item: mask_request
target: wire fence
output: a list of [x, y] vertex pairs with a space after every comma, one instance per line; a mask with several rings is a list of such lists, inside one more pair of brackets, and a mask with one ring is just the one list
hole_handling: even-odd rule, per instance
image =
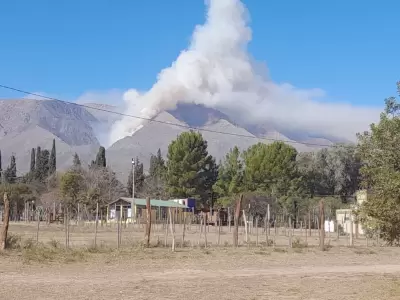
[[[133, 219], [125, 212], [112, 215], [109, 210], [97, 208], [94, 215], [85, 208], [80, 208], [73, 210], [54, 204], [52, 209], [44, 210], [40, 208], [33, 210], [27, 206], [21, 216], [16, 220], [11, 219], [9, 233], [13, 236], [19, 236], [22, 240], [33, 241], [44, 244], [63, 245], [68, 248], [73, 247], [102, 247], [117, 248], [144, 245], [148, 241], [151, 247], [200, 247], [204, 248], [213, 247], [231, 247], [236, 246], [234, 234], [235, 230], [235, 218], [231, 211], [222, 210], [198, 213], [172, 208], [156, 211], [152, 209], [151, 213], [147, 215], [147, 209], [139, 209]], [[294, 217], [279, 213], [271, 212], [266, 215], [251, 215], [243, 209], [237, 221], [238, 225], [237, 240], [239, 247], [271, 247], [279, 249], [290, 248], [315, 247], [320, 245], [321, 233], [324, 232], [324, 243], [326, 247], [349, 246], [383, 246], [378, 234], [372, 238], [364, 234], [362, 226], [353, 221], [350, 209], [344, 218], [324, 218], [324, 223], [321, 229], [319, 217], [314, 209], [305, 215]]]

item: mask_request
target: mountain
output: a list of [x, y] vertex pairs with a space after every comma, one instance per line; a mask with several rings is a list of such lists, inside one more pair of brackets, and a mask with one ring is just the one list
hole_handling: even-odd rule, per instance
[[[56, 139], [57, 159], [57, 166], [59, 170], [68, 168], [72, 162], [72, 157], [75, 152], [79, 155], [83, 164], [89, 163], [95, 156], [99, 146], [107, 144], [109, 131], [115, 121], [119, 120], [122, 116], [107, 111], [119, 112], [117, 107], [105, 104], [87, 103], [82, 106], [71, 103], [49, 100], [15, 99], [0, 100], [0, 147], [2, 154], [4, 167], [8, 165], [10, 155], [15, 154], [17, 161], [17, 168], [20, 173], [26, 172], [29, 167], [31, 148], [40, 147], [50, 149], [52, 140]], [[243, 150], [258, 142], [270, 143], [276, 140], [282, 140], [293, 145], [300, 151], [312, 151], [319, 148], [318, 144], [328, 144], [332, 142], [326, 137], [313, 137], [304, 133], [282, 132], [267, 124], [255, 126], [251, 126], [244, 124], [238, 124], [227, 115], [217, 110], [194, 104], [180, 104], [174, 110], [162, 112], [151, 121], [144, 122], [142, 127], [131, 136], [126, 137], [116, 142], [106, 150], [108, 164], [124, 183], [131, 168], [131, 159], [137, 157], [144, 163], [144, 168], [148, 169], [151, 154], [155, 154], [159, 148], [165, 156], [170, 142], [183, 132], [193, 128], [199, 128], [208, 143], [209, 152], [218, 160], [222, 159], [229, 150], [235, 146]], [[311, 144], [303, 145], [299, 141]]]
[[83, 162], [89, 161], [92, 152], [100, 146], [93, 127], [99, 122], [92, 114], [82, 107], [72, 104], [52, 100], [46, 101], [42, 100], [20, 99], [17, 100], [9, 99], [7, 100], [0, 100], [0, 148], [2, 152], [3, 166], [8, 165], [8, 159], [13, 153], [16, 157], [18, 171], [24, 173], [29, 169], [30, 155], [31, 148], [39, 147], [50, 149], [52, 144], [52, 140], [56, 138], [57, 159], [59, 168], [66, 168], [72, 161], [72, 155], [76, 152], [80, 155]]

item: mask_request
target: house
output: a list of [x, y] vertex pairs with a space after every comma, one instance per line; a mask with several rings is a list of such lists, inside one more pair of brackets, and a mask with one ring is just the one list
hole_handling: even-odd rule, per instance
[[[107, 214], [106, 219], [107, 223], [110, 222], [114, 222], [118, 220], [129, 223], [134, 222], [144, 222], [146, 218], [146, 199], [121, 197], [116, 200], [108, 204], [107, 209]], [[178, 219], [181, 213], [190, 211], [189, 207], [176, 201], [151, 199], [150, 201], [151, 209], [151, 216], [152, 222], [156, 222], [158, 220], [165, 220], [167, 216], [168, 212], [168, 208], [172, 208], [174, 213], [175, 218]], [[133, 219], [132, 216], [132, 203], [133, 205]]]
[[[364, 230], [362, 226], [362, 225], [355, 221], [355, 217], [354, 216], [353, 211], [357, 209], [363, 202], [367, 200], [367, 190], [360, 190], [356, 192], [356, 204], [351, 206], [349, 209], [340, 209], [336, 210], [336, 219], [338, 223], [338, 225], [342, 227], [344, 233], [345, 233], [349, 234], [352, 229], [354, 234], [364, 234]], [[353, 224], [353, 227], [350, 225]]]

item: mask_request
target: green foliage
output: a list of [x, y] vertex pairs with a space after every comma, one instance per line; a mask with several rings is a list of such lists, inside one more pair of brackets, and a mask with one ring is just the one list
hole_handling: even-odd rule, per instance
[[35, 148], [32, 148], [31, 151], [31, 155], [30, 168], [30, 172], [33, 174], [35, 170], [35, 163], [36, 165], [35, 160], [36, 156], [35, 152]]
[[375, 227], [379, 228], [381, 232], [381, 237], [389, 244], [393, 244], [400, 245], [400, 149], [399, 145], [400, 141], [400, 106], [395, 98], [390, 98], [385, 101], [386, 106], [385, 110], [381, 115], [379, 124], [371, 124], [370, 131], [358, 135], [359, 141], [358, 149], [364, 164], [361, 169], [363, 187], [369, 190], [368, 197], [361, 207], [361, 214], [364, 214], [364, 219], [372, 219]]
[[360, 158], [355, 147], [350, 145], [338, 145], [328, 149], [322, 149], [316, 152], [301, 153], [298, 157], [298, 165], [303, 181], [306, 192], [310, 197], [318, 196], [337, 195], [341, 196], [344, 201], [354, 195], [359, 186], [360, 176], [359, 172], [361, 164]]
[[156, 199], [169, 199], [168, 194], [166, 188], [166, 170], [165, 161], [161, 154], [161, 150], [159, 148], [156, 155], [151, 155], [150, 162], [149, 174], [145, 178], [143, 184], [143, 196], [149, 196]]
[[225, 157], [224, 161], [220, 164], [219, 168], [218, 177], [216, 182], [213, 187], [213, 189], [219, 197], [218, 201], [222, 206], [226, 206], [230, 204], [233, 200], [235, 196], [244, 190], [244, 169], [240, 151], [238, 147], [234, 147]]
[[55, 173], [56, 171], [56, 152], [55, 139], [53, 139], [53, 142], [51, 151], [49, 161], [49, 168], [48, 175], [51, 175]]
[[0, 204], [3, 204], [3, 196], [4, 192], [7, 192], [9, 197], [11, 214], [16, 214], [15, 217], [20, 216], [25, 206], [25, 201], [37, 201], [37, 191], [33, 186], [26, 184], [17, 183], [13, 184], [9, 184], [5, 183], [5, 184], [0, 185]]
[[60, 193], [63, 198], [64, 202], [68, 204], [73, 205], [77, 203], [79, 199], [83, 186], [83, 178], [81, 174], [72, 171], [68, 171], [62, 175], [60, 185]]
[[96, 159], [91, 163], [91, 167], [101, 167], [105, 168], [106, 166], [106, 157], [105, 148], [102, 146], [100, 146], [98, 152], [96, 156]]
[[212, 156], [208, 154], [207, 147], [207, 143], [203, 138], [201, 134], [197, 132], [191, 131], [182, 133], [180, 136], [169, 145], [168, 151], [167, 172], [167, 189], [171, 197], [181, 198], [194, 197], [205, 201], [207, 185], [211, 187], [213, 184], [206, 183], [207, 179], [207, 176], [213, 168], [214, 163]]
[[166, 169], [165, 162], [161, 154], [161, 150], [159, 149], [158, 148], [157, 155], [151, 155], [150, 160], [149, 176], [150, 176], [153, 178], [161, 178], [165, 176]]
[[36, 152], [35, 171], [33, 175], [31, 176], [31, 180], [32, 180], [44, 183], [49, 174], [49, 161], [50, 153], [47, 149], [43, 150], [42, 151], [41, 147], [37, 147]]
[[299, 175], [297, 170], [296, 159], [297, 153], [296, 149], [282, 142], [274, 142], [274, 143], [267, 145], [263, 143], [259, 143], [252, 146], [247, 150], [243, 154], [245, 166], [244, 175], [244, 182], [246, 190], [251, 191], [261, 191], [277, 197], [286, 196], [294, 194], [298, 186]]
[[4, 181], [8, 183], [15, 183], [15, 182], [17, 178], [16, 159], [14, 155], [12, 155], [10, 159], [10, 164], [7, 168], [4, 173]]
[[[135, 197], [143, 191], [144, 182], [145, 178], [144, 171], [143, 162], [142, 164], [139, 160], [136, 156], [134, 168], [135, 188]], [[132, 170], [131, 170], [128, 177], [127, 186], [128, 193], [132, 198], [133, 180], [133, 175]]]

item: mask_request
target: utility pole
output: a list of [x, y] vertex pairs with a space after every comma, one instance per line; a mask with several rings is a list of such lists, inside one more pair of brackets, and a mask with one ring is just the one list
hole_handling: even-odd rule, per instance
[[135, 188], [135, 173], [134, 175], [135, 169], [135, 161], [133, 157], [132, 160], [132, 195], [131, 212], [132, 223], [133, 225], [134, 217], [134, 206]]

